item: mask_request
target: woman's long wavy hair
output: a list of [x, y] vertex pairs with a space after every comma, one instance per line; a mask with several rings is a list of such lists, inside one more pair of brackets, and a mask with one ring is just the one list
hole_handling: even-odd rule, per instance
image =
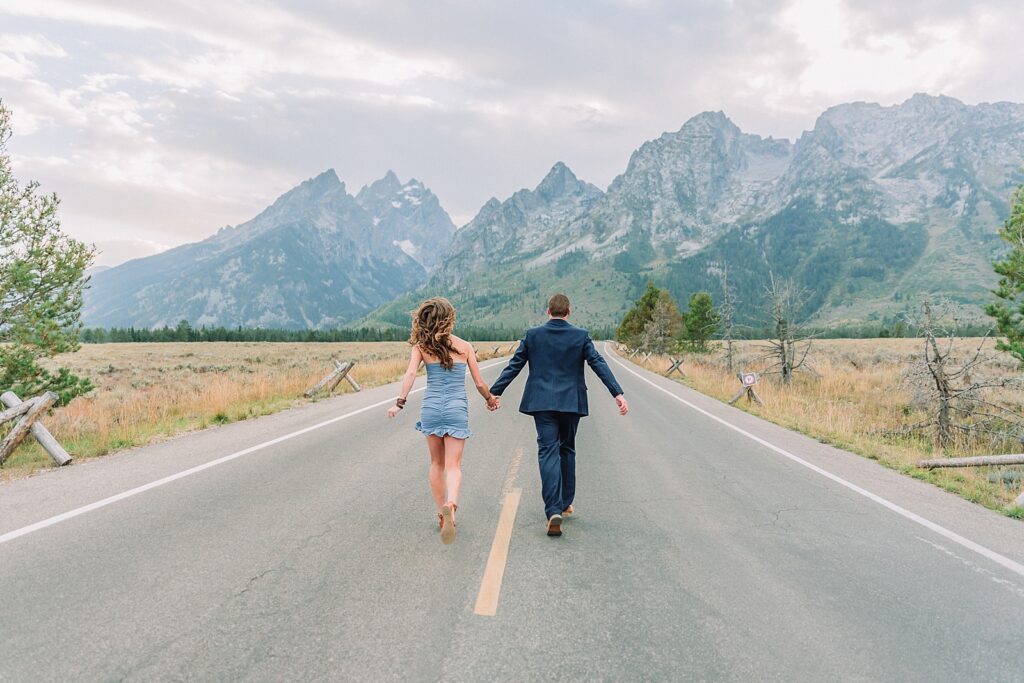
[[437, 358], [445, 369], [451, 370], [454, 364], [452, 354], [458, 352], [450, 342], [456, 319], [456, 310], [446, 298], [438, 297], [425, 300], [412, 315], [412, 330], [409, 343]]

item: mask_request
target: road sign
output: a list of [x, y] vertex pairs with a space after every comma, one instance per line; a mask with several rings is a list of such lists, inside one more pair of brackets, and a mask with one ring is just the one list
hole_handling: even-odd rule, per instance
[[752, 372], [738, 372], [737, 377], [741, 383], [741, 388], [732, 398], [729, 402], [730, 406], [745, 394], [748, 400], [761, 404], [762, 402], [760, 398], [755, 391], [753, 387], [757, 384], [759, 377], [758, 373]]

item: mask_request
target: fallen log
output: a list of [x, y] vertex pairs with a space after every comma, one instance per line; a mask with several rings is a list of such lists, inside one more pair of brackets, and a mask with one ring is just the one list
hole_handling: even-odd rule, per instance
[[949, 467], [968, 467], [983, 466], [1016, 465], [1024, 464], [1024, 454], [1009, 454], [1004, 455], [969, 457], [951, 458], [931, 459], [918, 462], [918, 466], [927, 469]]

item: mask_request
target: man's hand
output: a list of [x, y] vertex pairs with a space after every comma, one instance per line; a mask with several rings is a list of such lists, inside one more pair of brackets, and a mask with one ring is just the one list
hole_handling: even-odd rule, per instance
[[487, 400], [487, 407], [489, 411], [493, 412], [500, 409], [500, 397], [496, 395], [491, 395]]
[[624, 396], [621, 394], [614, 397], [619, 409], [620, 415], [625, 416], [629, 411], [628, 404]]
[[388, 409], [387, 414], [388, 418], [395, 418], [401, 409], [397, 405], [393, 405]]

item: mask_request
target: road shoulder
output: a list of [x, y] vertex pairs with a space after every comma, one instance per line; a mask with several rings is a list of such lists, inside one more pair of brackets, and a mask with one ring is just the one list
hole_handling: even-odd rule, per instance
[[[850, 483], [889, 501], [919, 516], [1019, 563], [1024, 563], [1024, 539], [1020, 522], [968, 501], [925, 482], [909, 477], [862, 456], [823, 443], [728, 405], [677, 382], [658, 375], [622, 358], [609, 346], [605, 347], [615, 370], [625, 370], [629, 379], [643, 379], [708, 413], [748, 433], [790, 453]], [[766, 457], [785, 458], [762, 446]], [[679, 403], [679, 410], [693, 410], [683, 403]]]

